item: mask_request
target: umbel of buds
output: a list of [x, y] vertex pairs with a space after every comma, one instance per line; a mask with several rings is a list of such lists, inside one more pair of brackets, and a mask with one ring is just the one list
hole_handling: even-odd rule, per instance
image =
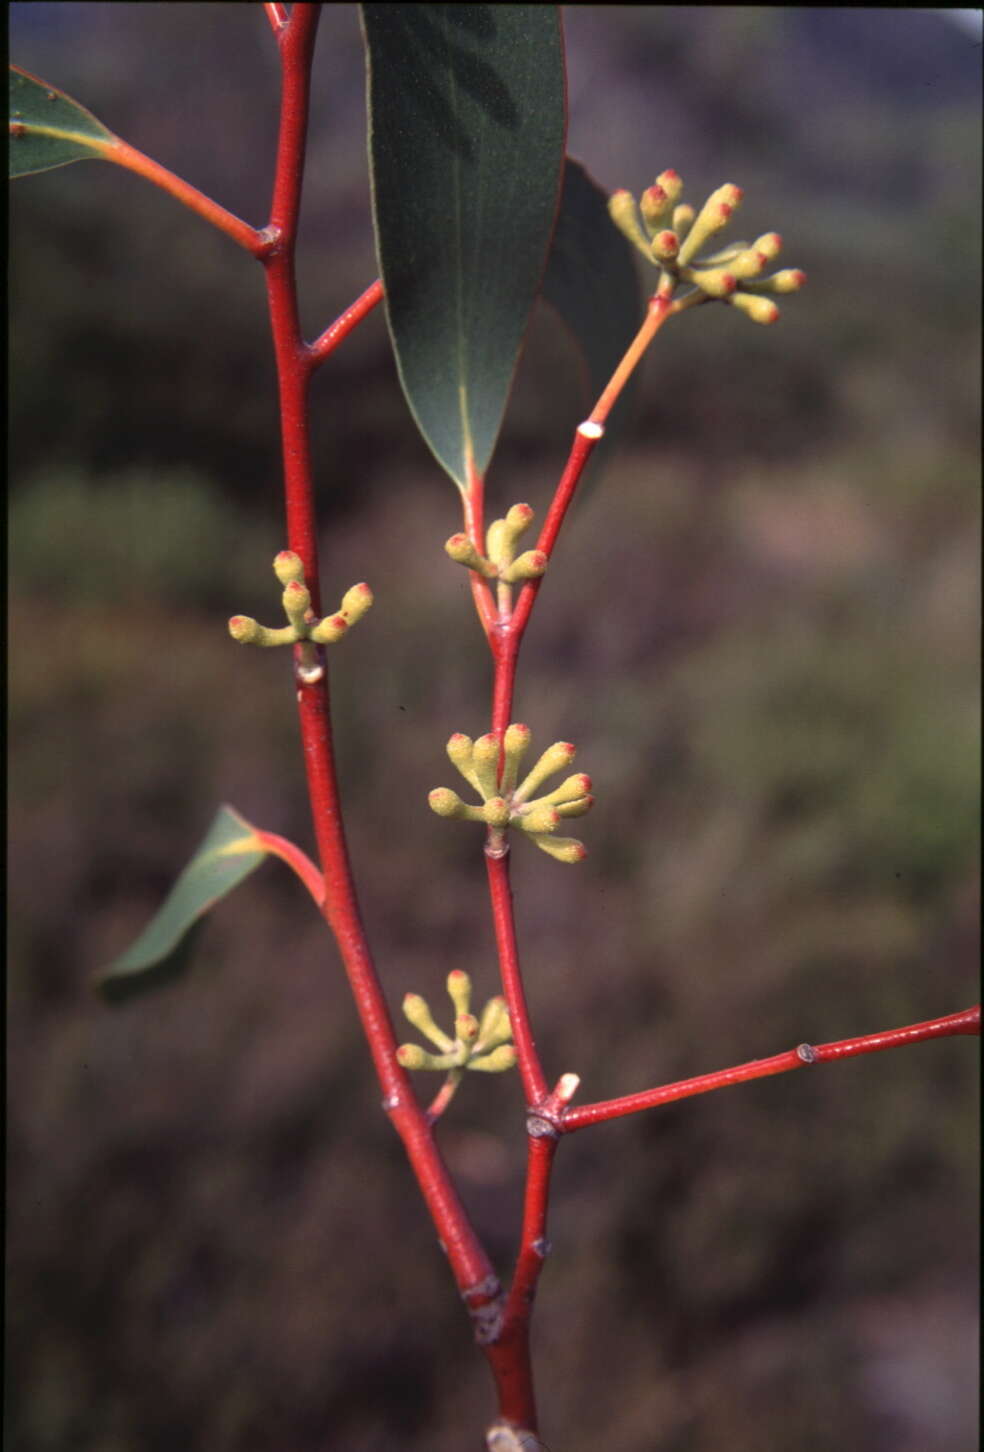
[[571, 764], [575, 755], [575, 746], [560, 741], [547, 748], [524, 778], [518, 781], [519, 765], [531, 742], [529, 727], [515, 722], [506, 729], [501, 745], [502, 769], [500, 777], [500, 743], [492, 733], [474, 740], [456, 732], [447, 743], [447, 753], [453, 764], [483, 800], [481, 805], [468, 805], [452, 790], [440, 787], [429, 793], [429, 806], [440, 816], [484, 823], [491, 829], [487, 849], [492, 856], [504, 853], [504, 829], [516, 826], [549, 855], [562, 862], [577, 863], [587, 855], [584, 845], [577, 839], [554, 835], [564, 819], [583, 815], [593, 806], [590, 777], [582, 773], [567, 776], [557, 788], [541, 797], [534, 795], [547, 778]]
[[455, 1010], [453, 1034], [446, 1033], [438, 1027], [424, 998], [415, 992], [405, 995], [402, 1006], [405, 1018], [439, 1050], [436, 1054], [413, 1043], [402, 1044], [396, 1051], [396, 1057], [404, 1068], [452, 1071], [474, 1070], [484, 1072], [500, 1072], [512, 1068], [516, 1061], [516, 1051], [510, 1040], [512, 1035], [508, 1009], [504, 998], [496, 996], [489, 1000], [479, 1018], [470, 1012], [472, 986], [468, 973], [454, 969], [447, 978], [447, 990]]
[[[373, 594], [367, 583], [353, 585], [343, 597], [338, 611], [319, 620], [312, 610], [310, 593], [305, 584], [303, 566], [299, 557], [288, 549], [278, 553], [273, 562], [273, 569], [283, 588], [282, 603], [289, 624], [278, 628], [264, 627], [250, 617], [236, 615], [227, 622], [230, 635], [241, 643], [267, 647], [305, 642], [321, 645], [335, 643], [369, 610], [373, 602]], [[322, 673], [312, 645], [298, 672], [308, 682], [320, 679]]]
[[770, 324], [779, 317], [779, 309], [768, 295], [797, 291], [807, 280], [804, 272], [790, 268], [762, 277], [762, 273], [777, 258], [783, 241], [777, 232], [764, 234], [750, 244], [741, 240], [707, 255], [698, 256], [727, 225], [744, 196], [739, 187], [727, 182], [712, 193], [699, 211], [680, 201], [684, 185], [675, 170], [667, 170], [642, 194], [638, 204], [628, 191], [616, 191], [609, 200], [609, 212], [617, 227], [649, 261], [661, 269], [657, 294], [670, 298], [680, 284], [692, 284], [692, 290], [678, 298], [677, 309], [712, 300], [724, 301], [759, 324]]
[[535, 549], [516, 554], [517, 543], [534, 518], [534, 511], [524, 502], [512, 506], [504, 518], [495, 520], [489, 527], [486, 534], [486, 554], [482, 555], [466, 534], [455, 534], [445, 543], [445, 550], [452, 560], [480, 573], [487, 579], [512, 584], [539, 577], [545, 572], [548, 560], [544, 552]]

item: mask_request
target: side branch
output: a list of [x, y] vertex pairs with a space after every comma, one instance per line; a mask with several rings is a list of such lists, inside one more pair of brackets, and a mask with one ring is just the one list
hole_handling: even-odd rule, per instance
[[262, 259], [271, 247], [272, 241], [267, 232], [255, 229], [193, 186], [157, 162], [117, 137], [101, 154], [105, 160], [113, 162], [139, 175], [160, 188], [230, 237], [253, 256]]
[[810, 1065], [838, 1060], [941, 1037], [980, 1034], [981, 1016], [980, 1004], [968, 1010], [901, 1028], [820, 1045], [802, 1044], [795, 1049], [770, 1057], [616, 1099], [582, 1106], [565, 1111], [558, 1127], [565, 1133], [680, 1099]]
[[307, 353], [312, 369], [316, 368], [327, 359], [334, 350], [369, 314], [383, 300], [384, 292], [382, 281], [377, 279], [368, 289], [307, 347]]

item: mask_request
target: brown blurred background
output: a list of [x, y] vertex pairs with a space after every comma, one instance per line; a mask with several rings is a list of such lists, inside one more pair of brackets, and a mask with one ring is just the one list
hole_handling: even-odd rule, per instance
[[[941, 11], [587, 6], [569, 10], [570, 148], [607, 188], [640, 188], [674, 165], [696, 201], [726, 179], [743, 185], [742, 236], [777, 228], [810, 282], [770, 331], [716, 307], [683, 318], [656, 342], [620, 454], [571, 517], [529, 633], [516, 709], [540, 743], [572, 738], [597, 785], [585, 866], [570, 870], [519, 844], [513, 868], [529, 992], [548, 1073], [576, 1070], [593, 1100], [779, 1051], [955, 1011], [976, 999], [978, 888], [980, 46]], [[287, 660], [233, 646], [225, 618], [278, 613], [270, 561], [283, 542], [273, 378], [260, 272], [223, 237], [130, 174], [88, 163], [18, 182], [11, 198], [11, 683], [7, 1437], [22, 1452], [465, 1452], [492, 1410], [488, 1381], [374, 1082], [333, 945], [294, 878], [269, 864], [211, 917], [190, 976], [155, 997], [110, 1010], [92, 995], [92, 975], [139, 932], [223, 802], [311, 847]], [[970, 1452], [977, 1444], [977, 1050], [972, 1040], [951, 1040], [741, 1087], [582, 1133], [562, 1147], [536, 1331], [544, 1439], [551, 1452], [845, 1452]], [[327, 601], [368, 578], [377, 608], [331, 659], [344, 796], [369, 930], [392, 1007], [410, 987], [440, 1003], [447, 970], [467, 966], [483, 999], [497, 987], [479, 844], [427, 811], [427, 789], [451, 781], [443, 741], [486, 729], [488, 666], [463, 577], [440, 548], [458, 525], [455, 493], [413, 430], [377, 315], [319, 373], [312, 407]], [[257, 225], [265, 219], [278, 105], [275, 48], [259, 5], [23, 4], [11, 6], [11, 57], [89, 105], [104, 122]], [[327, 6], [321, 23], [300, 272], [311, 337], [373, 279], [360, 36], [353, 7]], [[527, 499], [542, 515], [582, 408], [576, 363], [558, 324], [538, 317], [488, 487], [494, 510]], [[512, 1075], [465, 1085], [439, 1136], [478, 1226], [506, 1274], [518, 1224], [523, 1169], [522, 1098]]]

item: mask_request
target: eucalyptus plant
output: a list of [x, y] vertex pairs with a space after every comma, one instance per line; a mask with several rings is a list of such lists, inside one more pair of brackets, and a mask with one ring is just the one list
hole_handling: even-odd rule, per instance
[[[557, 565], [557, 540], [591, 457], [606, 453], [619, 423], [617, 405], [657, 334], [700, 307], [727, 307], [736, 326], [775, 324], [779, 298], [804, 286], [802, 270], [776, 266], [783, 245], [776, 231], [725, 241], [745, 200], [740, 186], [724, 181], [690, 203], [678, 172], [667, 166], [637, 199], [624, 189], [608, 194], [566, 150], [565, 73], [560, 14], [550, 5], [361, 5], [368, 73], [369, 157], [379, 276], [312, 340], [301, 333], [295, 261], [319, 4], [263, 5], [282, 73], [280, 126], [269, 216], [261, 227], [245, 222], [121, 138], [52, 83], [10, 68], [10, 161], [17, 176], [96, 158], [132, 170], [196, 213], [263, 268], [276, 367], [283, 452], [284, 546], [272, 560], [284, 619], [268, 624], [234, 613], [226, 626], [233, 643], [284, 650], [286, 686], [296, 701], [316, 848], [315, 856], [223, 805], [152, 923], [98, 978], [110, 999], [137, 994], [186, 966], [188, 931], [270, 855], [294, 870], [333, 935], [351, 989], [386, 1114], [399, 1135], [495, 1388], [484, 1436], [491, 1452], [540, 1446], [530, 1334], [533, 1303], [548, 1254], [547, 1218], [552, 1166], [561, 1141], [589, 1126], [745, 1081], [938, 1037], [979, 1033], [979, 1007], [875, 1034], [789, 1048], [770, 1057], [598, 1102], [576, 1102], [581, 1082], [575, 1066], [558, 1073], [542, 1063], [527, 1000], [513, 908], [512, 853], [536, 846], [562, 869], [583, 863], [589, 846], [567, 832], [596, 805], [592, 778], [574, 766], [575, 746], [565, 741], [533, 743], [542, 727], [512, 719], [521, 646], [533, 610]], [[434, 540], [435, 567], [464, 568], [491, 666], [490, 700], [475, 705], [472, 722], [448, 722], [447, 752], [457, 786], [435, 785], [428, 806], [460, 833], [460, 851], [483, 854], [498, 960], [498, 990], [479, 1004], [470, 972], [456, 967], [447, 978], [448, 1008], [434, 1010], [410, 984], [401, 1008], [418, 1039], [401, 1043], [380, 982], [348, 855], [334, 759], [329, 679], [357, 649], [385, 655], [386, 634], [399, 626], [387, 613], [387, 580], [350, 582], [344, 559], [332, 557], [324, 596], [310, 437], [309, 388], [319, 368], [374, 309], [383, 307], [405, 398], [417, 426], [457, 496], [461, 525], [446, 541]], [[531, 312], [542, 297], [561, 314], [582, 354], [593, 397], [547, 504], [512, 501], [486, 524], [485, 484]], [[439, 1145], [438, 1128], [466, 1074], [518, 1073], [525, 1105], [526, 1190], [512, 1273], [506, 1285], [469, 1218]], [[348, 639], [372, 606], [377, 629]]]

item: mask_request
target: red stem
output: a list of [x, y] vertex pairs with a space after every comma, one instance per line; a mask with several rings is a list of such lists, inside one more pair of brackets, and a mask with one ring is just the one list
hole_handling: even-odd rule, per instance
[[[401, 1138], [462, 1295], [480, 1333], [501, 1294], [491, 1263], [470, 1223], [434, 1141], [426, 1116], [395, 1056], [397, 1041], [362, 923], [343, 828], [333, 754], [326, 668], [319, 682], [308, 682], [296, 674], [298, 706], [309, 794], [324, 882], [323, 912], [335, 936], [384, 1096], [384, 1106]], [[277, 241], [263, 259], [278, 376], [289, 548], [301, 557], [314, 611], [320, 613], [318, 558], [308, 427], [307, 393], [314, 362], [300, 335], [294, 257], [303, 174], [312, 58], [320, 5], [298, 2], [277, 34], [282, 70], [281, 120], [270, 227]]]
[[509, 853], [497, 858], [486, 851], [486, 862], [493, 919], [504, 995], [508, 1005], [519, 1070], [527, 1103], [530, 1108], [536, 1107], [546, 1096], [546, 1082], [534, 1040], [518, 957], [509, 873]]
[[563, 1111], [559, 1126], [563, 1132], [569, 1132], [669, 1102], [755, 1079], [782, 1073], [809, 1065], [833, 1061], [942, 1037], [980, 1034], [981, 1015], [980, 1004], [968, 1010], [897, 1029], [815, 1046], [807, 1044], [781, 1054], [630, 1095]]
[[307, 354], [312, 368], [318, 367], [365, 317], [382, 301], [384, 294], [383, 283], [378, 279], [308, 347]]

